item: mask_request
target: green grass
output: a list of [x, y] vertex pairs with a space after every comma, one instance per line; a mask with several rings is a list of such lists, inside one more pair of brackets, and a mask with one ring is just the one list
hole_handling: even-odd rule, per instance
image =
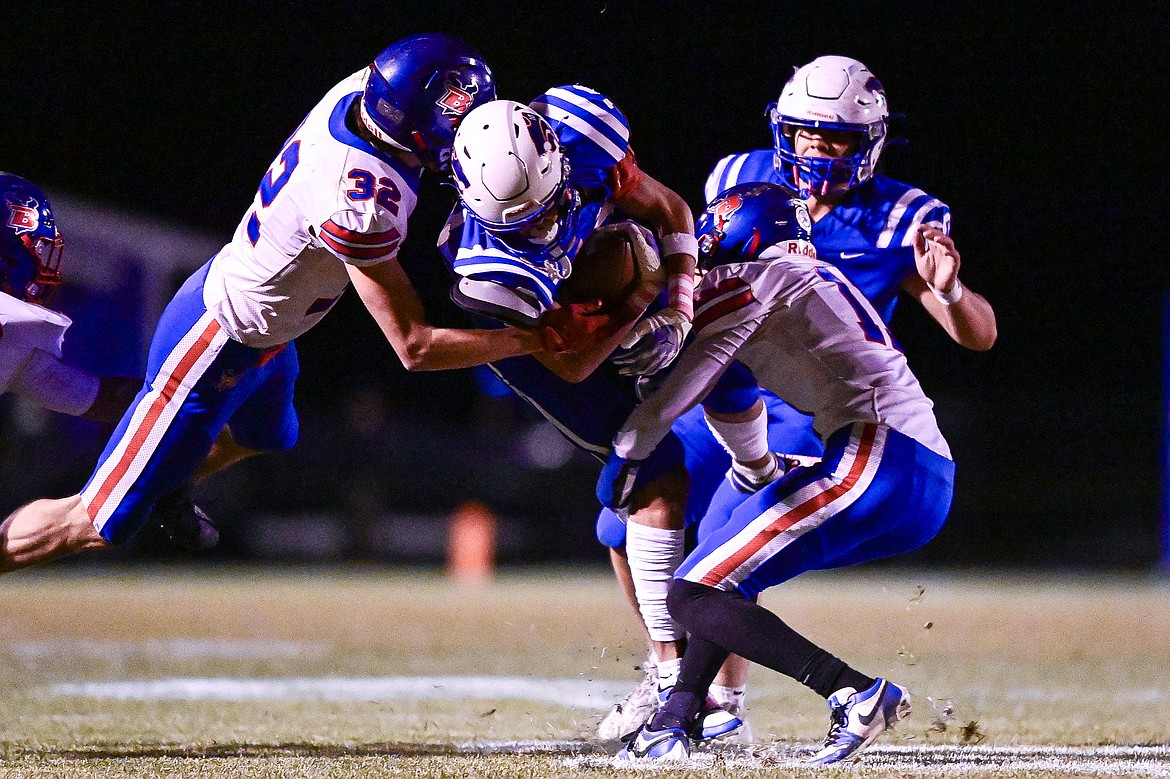
[[[189, 678], [281, 681], [288, 678], [442, 676], [513, 677], [524, 680], [609, 680], [617, 698], [636, 682], [644, 650], [636, 623], [609, 578], [597, 571], [536, 570], [509, 574], [484, 587], [460, 587], [428, 572], [381, 569], [156, 568], [106, 570], [81, 566], [51, 568], [5, 576], [0, 586], [0, 777], [324, 777], [395, 776], [606, 777], [647, 775], [647, 770], [615, 767], [608, 760], [615, 748], [592, 738], [603, 710], [513, 699], [391, 699], [372, 693], [363, 700], [119, 700], [60, 694], [58, 685]], [[1093, 577], [1077, 578], [852, 572], [808, 575], [765, 594], [764, 603], [808, 636], [869, 674], [887, 676], [911, 688], [916, 713], [853, 766], [815, 770], [799, 767], [797, 751], [822, 738], [827, 722], [824, 702], [801, 686], [764, 669], [753, 669], [747, 703], [758, 746], [648, 775], [754, 778], [783, 775], [947, 776], [967, 772], [990, 777], [1170, 775], [1170, 685], [1165, 674], [1170, 627], [1170, 582], [1156, 578]], [[1036, 755], [1029, 747], [1076, 747], [1055, 759]], [[1155, 746], [1129, 754], [1108, 747]]]

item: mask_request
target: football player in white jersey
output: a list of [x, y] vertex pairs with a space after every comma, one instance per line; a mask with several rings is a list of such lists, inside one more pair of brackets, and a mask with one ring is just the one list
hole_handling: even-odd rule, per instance
[[62, 348], [66, 330], [73, 324], [67, 316], [48, 307], [60, 283], [64, 240], [58, 229], [51, 204], [41, 189], [31, 182], [13, 174], [0, 172], [0, 392], [26, 395], [48, 410], [112, 423], [119, 418], [142, 382], [135, 377], [101, 377], [62, 361]]
[[491, 70], [471, 47], [452, 35], [424, 34], [397, 41], [379, 54], [370, 65], [341, 81], [310, 111], [279, 152], [231, 241], [184, 284], [163, 313], [151, 345], [146, 381], [120, 423], [82, 493], [65, 499], [36, 501], [13, 512], [0, 527], [0, 573], [79, 551], [121, 542], [135, 535], [156, 500], [188, 481], [208, 453], [217, 434], [226, 424], [239, 456], [293, 446], [299, 428], [291, 397], [298, 368], [294, 340], [322, 319], [351, 282], [406, 367], [412, 370], [460, 368], [567, 344], [548, 324], [486, 331], [437, 328], [427, 324], [421, 302], [396, 259], [424, 170], [446, 171], [457, 122], [475, 105], [495, 98]]
[[599, 499], [620, 509], [636, 484], [638, 469], [680, 415], [700, 401], [734, 360], [748, 367], [763, 386], [814, 417], [814, 427], [826, 443], [823, 461], [794, 469], [744, 500], [731, 514], [700, 525], [699, 544], [678, 569], [667, 598], [671, 614], [691, 636], [673, 692], [653, 720], [628, 742], [620, 755], [632, 759], [681, 760], [689, 755], [688, 731], [700, 712], [711, 680], [730, 652], [792, 677], [828, 699], [831, 715], [830, 734], [810, 762], [824, 765], [848, 758], [909, 713], [909, 692], [895, 683], [865, 675], [807, 640], [755, 601], [760, 592], [809, 570], [842, 567], [912, 550], [932, 539], [943, 525], [952, 500], [954, 465], [928, 399], [874, 307], [837, 268], [819, 260], [810, 239], [811, 222], [804, 203], [776, 184], [737, 185], [711, 204], [699, 219], [700, 261], [707, 272], [696, 290], [695, 340], [682, 352], [661, 388], [634, 411], [614, 440], [614, 451], [597, 486]]
[[[31, 398], [46, 409], [109, 424], [117, 422], [140, 389], [142, 378], [127, 376], [99, 376], [64, 361], [62, 351], [65, 335], [72, 322], [66, 315], [49, 307], [60, 283], [64, 243], [50, 202], [40, 187], [21, 177], [0, 171], [0, 394], [9, 392]], [[160, 499], [151, 517], [179, 546], [196, 551], [212, 547], [218, 540], [218, 531], [183, 487]], [[231, 449], [220, 445], [204, 467], [211, 467]]]

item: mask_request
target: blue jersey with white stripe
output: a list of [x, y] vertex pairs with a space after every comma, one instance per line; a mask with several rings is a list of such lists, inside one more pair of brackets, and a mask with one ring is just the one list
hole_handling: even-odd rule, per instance
[[457, 275], [492, 281], [514, 288], [524, 288], [535, 294], [546, 308], [551, 307], [557, 284], [567, 273], [572, 261], [589, 235], [613, 214], [613, 170], [629, 153], [629, 124], [622, 112], [600, 93], [579, 85], [552, 88], [532, 101], [532, 108], [547, 119], [557, 136], [570, 163], [569, 186], [581, 195], [582, 203], [571, 239], [563, 246], [559, 240], [545, 255], [521, 256], [492, 234], [467, 209], [457, 209], [440, 240], [440, 245]]
[[[949, 236], [951, 225], [950, 209], [946, 204], [919, 189], [878, 174], [864, 184], [852, 190], [826, 215], [813, 224], [812, 237], [819, 258], [836, 266], [862, 291], [888, 324], [893, 314], [900, 287], [905, 279], [916, 272], [913, 248], [914, 235], [921, 224], [933, 225]], [[727, 156], [718, 162], [707, 179], [703, 193], [708, 203], [726, 189], [738, 183], [764, 181], [789, 186], [773, 165], [774, 153], [770, 148]]]

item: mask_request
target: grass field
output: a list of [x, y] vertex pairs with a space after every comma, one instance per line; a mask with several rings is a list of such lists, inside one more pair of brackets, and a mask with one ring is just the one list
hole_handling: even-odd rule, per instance
[[871, 675], [885, 675], [911, 688], [914, 715], [851, 765], [812, 770], [799, 764], [828, 726], [824, 702], [795, 682], [754, 668], [747, 706], [758, 744], [750, 748], [698, 755], [687, 765], [653, 770], [613, 765], [614, 746], [592, 738], [601, 715], [636, 682], [643, 649], [635, 622], [621, 604], [615, 585], [600, 571], [535, 570], [504, 575], [486, 587], [459, 587], [431, 573], [385, 569], [183, 568], [105, 569], [79, 565], [5, 576], [0, 586], [0, 777], [581, 777], [739, 777], [810, 776], [935, 777], [1170, 776], [1170, 581], [1158, 578], [1073, 578], [896, 572], [809, 575], [766, 594], [763, 602], [811, 637]]

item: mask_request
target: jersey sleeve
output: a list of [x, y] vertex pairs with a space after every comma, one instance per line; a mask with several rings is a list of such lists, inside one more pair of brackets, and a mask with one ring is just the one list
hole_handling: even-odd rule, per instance
[[49, 410], [76, 416], [82, 414], [92, 406], [98, 394], [100, 379], [87, 371], [64, 363], [54, 354], [35, 348], [11, 382], [9, 387], [12, 392], [32, 397], [42, 406]]
[[543, 313], [554, 306], [555, 282], [531, 264], [515, 256], [500, 245], [475, 218], [460, 207], [456, 207], [439, 235], [439, 249], [456, 276], [451, 298], [466, 310], [487, 315], [512, 325], [532, 327]]
[[359, 267], [375, 265], [395, 258], [406, 232], [405, 222], [391, 217], [388, 213], [377, 210], [342, 209], [335, 212], [318, 226], [317, 235], [323, 246], [345, 263]]
[[536, 98], [530, 106], [547, 119], [564, 147], [579, 180], [586, 184], [608, 184], [609, 171], [621, 162], [629, 151], [629, 124], [625, 116], [608, 98], [593, 90], [579, 84], [552, 88]]
[[888, 212], [884, 226], [879, 235], [875, 245], [879, 248], [908, 247], [913, 245], [914, 236], [920, 225], [929, 225], [938, 229], [948, 236], [951, 231], [951, 215], [949, 207], [940, 200], [917, 188], [909, 188], [894, 202]]

